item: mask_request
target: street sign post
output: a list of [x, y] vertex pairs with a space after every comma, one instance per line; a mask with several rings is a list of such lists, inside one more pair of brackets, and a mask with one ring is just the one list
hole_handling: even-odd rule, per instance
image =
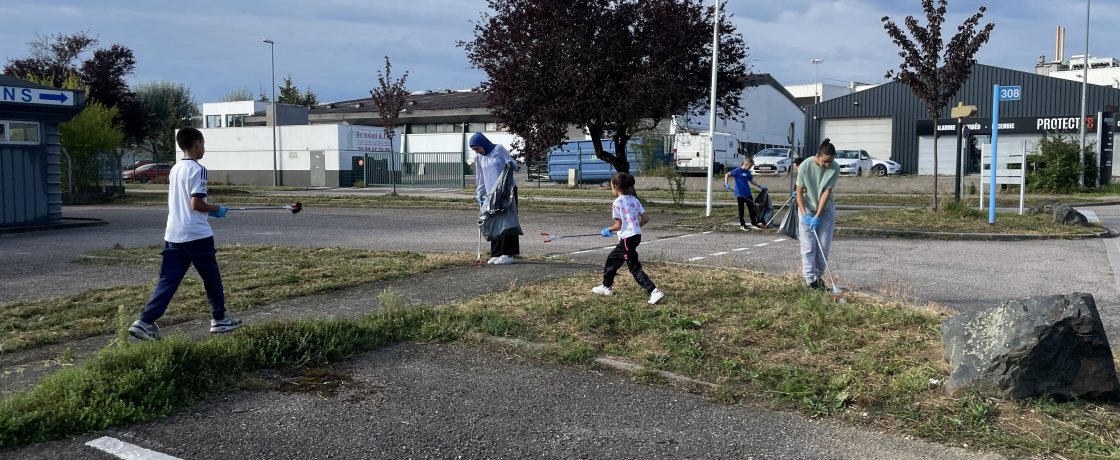
[[1020, 100], [1022, 92], [1021, 86], [1001, 86], [997, 84], [993, 86], [993, 114], [991, 130], [991, 161], [989, 169], [990, 170], [989, 211], [989, 224], [994, 226], [995, 220], [996, 197], [995, 195], [997, 187], [997, 171], [999, 120], [999, 103], [1003, 101], [1016, 101]]

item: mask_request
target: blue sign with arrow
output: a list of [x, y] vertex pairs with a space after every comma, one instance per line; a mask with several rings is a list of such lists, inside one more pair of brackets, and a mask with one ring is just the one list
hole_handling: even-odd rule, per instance
[[0, 103], [32, 104], [39, 105], [66, 106], [74, 106], [76, 99], [74, 91], [53, 89], [31, 88], [22, 87], [0, 86]]

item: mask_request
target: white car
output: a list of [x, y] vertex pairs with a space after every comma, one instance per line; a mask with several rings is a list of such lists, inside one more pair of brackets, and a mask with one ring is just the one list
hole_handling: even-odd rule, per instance
[[867, 172], [870, 172], [872, 167], [872, 160], [869, 154], [865, 150], [847, 149], [837, 149], [835, 160], [839, 166], [841, 175], [851, 175], [860, 176]]
[[752, 173], [759, 175], [765, 175], [770, 174], [774, 175], [783, 174], [787, 172], [791, 169], [794, 157], [793, 149], [785, 148], [769, 148], [759, 151], [753, 158], [753, 162]]
[[871, 168], [872, 173], [877, 176], [884, 176], [901, 173], [901, 165], [898, 163], [891, 160], [873, 159], [873, 164]]

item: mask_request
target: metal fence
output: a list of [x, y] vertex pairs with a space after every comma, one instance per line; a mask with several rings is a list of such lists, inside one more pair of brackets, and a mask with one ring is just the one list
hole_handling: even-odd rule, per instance
[[386, 186], [393, 185], [411, 187], [464, 187], [468, 169], [463, 152], [419, 153], [398, 153], [379, 152], [366, 154], [361, 166], [361, 177], [367, 186]]

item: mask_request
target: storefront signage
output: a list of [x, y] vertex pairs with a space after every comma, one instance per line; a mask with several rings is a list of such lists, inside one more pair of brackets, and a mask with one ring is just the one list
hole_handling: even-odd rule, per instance
[[30, 88], [20, 87], [0, 86], [0, 102], [8, 103], [29, 104], [49, 105], [56, 106], [74, 106], [76, 102], [75, 92], [71, 91], [50, 89]]
[[372, 152], [393, 152], [391, 140], [385, 134], [382, 128], [351, 127], [351, 134], [349, 138], [349, 150]]
[[[1078, 116], [1069, 117], [1000, 117], [998, 129], [1000, 134], [1035, 134], [1061, 132], [1079, 132]], [[968, 128], [973, 135], [982, 134], [991, 134], [991, 118], [981, 119], [975, 119], [965, 118], [963, 126]], [[916, 131], [918, 135], [928, 136], [933, 134], [931, 120], [918, 120], [916, 124]], [[957, 125], [953, 123], [938, 123], [937, 130], [940, 135], [947, 133], [955, 133]], [[1088, 116], [1086, 125], [1089, 130], [1095, 130], [1095, 120], [1093, 116]]]

